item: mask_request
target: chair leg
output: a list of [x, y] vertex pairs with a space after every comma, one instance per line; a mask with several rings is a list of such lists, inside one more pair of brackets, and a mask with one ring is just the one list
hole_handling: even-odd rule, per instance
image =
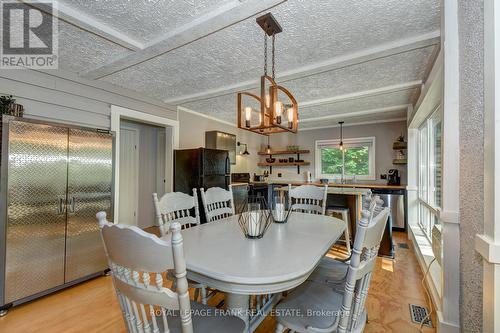
[[197, 302], [199, 297], [200, 291], [200, 289], [196, 288], [194, 292], [193, 298], [195, 299], [193, 300]]
[[277, 323], [276, 326], [275, 333], [281, 333], [283, 332], [285, 328], [281, 323]]
[[206, 305], [207, 303], [207, 290], [205, 286], [202, 286], [201, 288], [201, 292], [202, 304]]

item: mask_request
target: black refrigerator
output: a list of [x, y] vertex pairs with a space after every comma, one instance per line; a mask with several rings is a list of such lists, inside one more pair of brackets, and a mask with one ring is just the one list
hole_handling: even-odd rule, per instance
[[[192, 188], [200, 189], [201, 188], [207, 189], [213, 187], [220, 187], [228, 190], [230, 183], [230, 162], [229, 155], [227, 150], [222, 150], [203, 148], [174, 150], [174, 191], [179, 192], [183, 192], [192, 195]], [[200, 193], [198, 192], [201, 223], [205, 223], [206, 220]]]

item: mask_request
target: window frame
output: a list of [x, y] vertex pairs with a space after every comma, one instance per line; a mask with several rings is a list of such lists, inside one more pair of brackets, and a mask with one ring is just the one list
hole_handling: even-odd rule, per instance
[[[344, 146], [355, 145], [360, 145], [364, 143], [370, 142], [369, 153], [368, 152], [369, 160], [369, 175], [345, 175], [345, 179], [354, 179], [354, 176], [358, 180], [376, 180], [376, 139], [373, 135], [369, 137], [345, 138], [344, 137], [343, 142]], [[320, 171], [322, 170], [321, 163], [321, 147], [329, 145], [334, 146], [338, 146], [340, 143], [340, 139], [329, 139], [325, 140], [315, 140], [315, 177], [318, 179], [325, 179], [334, 180], [341, 179], [342, 175], [340, 174], [324, 174]]]
[[[436, 220], [440, 221], [440, 216], [441, 208], [435, 205], [434, 198], [436, 188], [434, 180], [435, 165], [434, 156], [434, 148], [433, 144], [435, 139], [433, 130], [434, 128], [434, 121], [440, 123], [441, 131], [441, 140], [440, 144], [441, 154], [441, 159], [440, 164], [442, 173], [443, 147], [443, 142], [442, 138], [443, 128], [442, 106], [440, 103], [421, 124], [418, 128], [418, 153], [417, 157], [418, 163], [417, 177], [418, 191], [418, 225], [429, 240], [431, 242], [433, 228]], [[422, 186], [422, 162], [424, 159], [422, 156], [422, 132], [425, 130], [426, 135], [425, 148], [425, 160], [426, 164], [425, 177], [425, 195]], [[442, 204], [442, 197], [443, 193], [442, 184], [442, 179], [441, 177], [440, 195]], [[422, 213], [423, 209], [428, 212], [425, 217]]]

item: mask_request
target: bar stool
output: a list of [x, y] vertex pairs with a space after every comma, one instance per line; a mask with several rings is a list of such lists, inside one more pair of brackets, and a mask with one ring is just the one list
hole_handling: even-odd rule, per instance
[[344, 239], [339, 239], [339, 242], [344, 242], [347, 250], [348, 255], [350, 255], [351, 251], [351, 236], [350, 238], [351, 232], [350, 213], [349, 208], [345, 207], [329, 207], [327, 210], [327, 215], [330, 216], [339, 218], [345, 222], [346, 223], [346, 227], [344, 233]]

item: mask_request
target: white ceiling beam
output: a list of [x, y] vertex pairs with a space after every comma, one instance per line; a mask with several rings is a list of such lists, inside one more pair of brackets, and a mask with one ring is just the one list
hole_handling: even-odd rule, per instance
[[[398, 118], [396, 118], [377, 120], [375, 119], [371, 121], [358, 122], [354, 123], [345, 123], [344, 122], [343, 127], [356, 126], [373, 124], [384, 123], [395, 122], [406, 121], [406, 118], [402, 117]], [[299, 128], [299, 132], [302, 131], [317, 130], [321, 129], [334, 128], [341, 126], [338, 124], [330, 124], [332, 125], [328, 125], [316, 127], [311, 127]]]
[[409, 82], [387, 86], [379, 88], [361, 91], [359, 91], [352, 93], [325, 98], [314, 100], [307, 101], [303, 102], [299, 102], [300, 109], [315, 106], [337, 103], [350, 100], [375, 96], [402, 91], [418, 88], [422, 86], [422, 80], [416, 80]]
[[[322, 62], [318, 62], [301, 67], [282, 72], [276, 75], [278, 83], [302, 78], [355, 65], [398, 54], [438, 44], [440, 43], [440, 30], [428, 33], [409, 38], [388, 42], [375, 47], [335, 57]], [[182, 104], [194, 101], [206, 99], [251, 89], [258, 87], [260, 80], [256, 79], [218, 88], [187, 95], [166, 99], [164, 101], [170, 104]]]
[[123, 57], [84, 74], [82, 76], [88, 79], [99, 79], [154, 58], [191, 43], [251, 17], [276, 6], [288, 0], [234, 0], [194, 20], [187, 24], [177, 28], [147, 45], [141, 50], [132, 54]]
[[338, 114], [334, 114], [326, 116], [315, 117], [303, 119], [299, 119], [299, 123], [313, 122], [313, 121], [337, 119], [350, 118], [358, 116], [373, 115], [375, 114], [396, 111], [408, 111], [408, 104], [401, 104], [403, 105], [398, 105], [387, 107], [365, 110], [353, 112], [346, 112]]
[[[145, 46], [140, 42], [117, 30], [99, 21], [92, 17], [72, 8], [61, 2], [57, 2], [55, 6], [56, 10], [54, 13], [57, 18], [81, 29], [96, 35], [130, 50], [135, 51], [142, 49]], [[40, 6], [40, 4], [46, 2], [42, 0], [27, 1], [21, 0], [24, 3], [38, 9], [43, 10]]]

